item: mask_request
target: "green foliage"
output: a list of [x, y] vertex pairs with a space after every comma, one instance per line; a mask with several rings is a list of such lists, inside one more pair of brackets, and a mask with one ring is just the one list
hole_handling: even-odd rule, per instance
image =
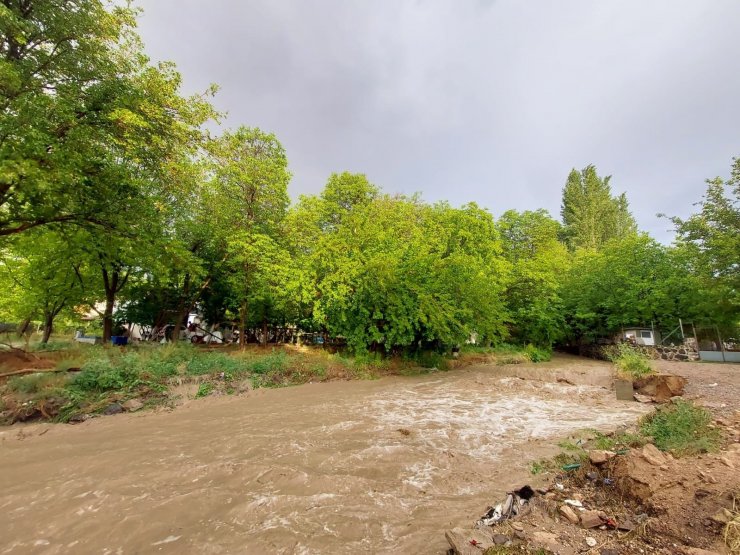
[[714, 451], [718, 449], [721, 438], [720, 431], [710, 425], [713, 417], [709, 411], [688, 401], [679, 400], [670, 404], [659, 407], [655, 412], [647, 416], [642, 420], [640, 430], [643, 435], [652, 437], [657, 447], [665, 451], [671, 451], [679, 455], [688, 455]]
[[119, 391], [130, 390], [142, 383], [139, 374], [136, 369], [129, 366], [124, 366], [113, 363], [107, 358], [91, 359], [83, 365], [82, 370], [72, 381], [71, 385], [81, 391], [94, 392]]
[[194, 398], [200, 398], [208, 396], [214, 391], [214, 387], [212, 383], [208, 382], [205, 382], [200, 384]]
[[236, 358], [224, 353], [214, 352], [208, 353], [200, 353], [192, 357], [186, 366], [186, 373], [193, 375], [202, 375], [223, 372], [231, 376], [247, 371], [249, 367], [245, 361]]
[[288, 365], [288, 355], [283, 351], [274, 351], [269, 354], [261, 357], [250, 363], [248, 367], [251, 372], [262, 375], [282, 372], [286, 370]]
[[353, 201], [339, 205], [332, 204], [334, 196], [328, 194], [317, 203], [302, 202], [298, 208], [315, 227], [310, 240], [299, 246], [309, 258], [309, 272], [315, 275], [317, 292], [313, 309], [314, 323], [346, 339], [351, 349], [358, 353], [380, 346], [387, 352], [411, 351], [432, 343], [451, 345], [461, 343], [473, 333], [496, 340], [507, 332], [504, 324], [506, 312], [501, 297], [510, 266], [500, 255], [500, 245], [491, 215], [472, 204], [456, 210], [445, 204], [430, 206], [415, 198], [375, 196], [361, 179], [354, 183], [362, 192], [352, 197]]
[[611, 177], [599, 177], [594, 166], [590, 165], [579, 172], [573, 168], [564, 187], [561, 213], [564, 226], [564, 234], [567, 244], [573, 249], [579, 248], [596, 249], [602, 248], [608, 241], [627, 236], [635, 232], [637, 227], [633, 217], [629, 211], [626, 197], [623, 193], [617, 197], [612, 197], [610, 182]]
[[14, 377], [8, 380], [8, 388], [12, 391], [26, 395], [35, 395], [42, 391], [50, 386], [56, 387], [60, 381], [59, 376], [52, 373], [36, 373], [27, 375]]
[[632, 379], [638, 379], [654, 372], [651, 366], [651, 359], [643, 352], [627, 343], [619, 343], [611, 349], [607, 351], [607, 355], [617, 368], [619, 373]]
[[594, 438], [591, 442], [591, 448], [599, 450], [605, 450], [616, 451], [627, 448], [634, 447], [642, 447], [647, 441], [645, 437], [639, 434], [624, 433], [616, 434], [604, 434], [595, 430]]
[[537, 347], [529, 343], [524, 349], [524, 353], [531, 362], [535, 363], [542, 362], [546, 362], [551, 360], [552, 355], [552, 351], [548, 349]]
[[444, 355], [434, 351], [423, 351], [417, 354], [416, 359], [417, 363], [423, 368], [442, 370], [449, 370], [449, 364], [447, 359]]
[[635, 234], [610, 241], [599, 251], [581, 250], [575, 254], [572, 267], [564, 280], [563, 295], [566, 317], [575, 336], [592, 340], [601, 337], [608, 337], [616, 334], [624, 327], [654, 323], [657, 327], [674, 327], [680, 317], [689, 318], [696, 312], [696, 287], [691, 275], [684, 266], [681, 257], [673, 250], [661, 245], [645, 234]]
[[528, 211], [520, 213], [511, 210], [504, 213], [496, 224], [502, 238], [503, 254], [512, 265], [512, 276], [505, 293], [505, 297], [510, 316], [509, 328], [514, 339], [523, 343], [532, 343], [549, 348], [556, 342], [564, 337], [566, 331], [562, 299], [562, 278], [571, 263], [567, 248], [558, 240], [562, 231], [559, 223], [553, 219], [543, 210], [532, 212]]
[[701, 319], [710, 324], [719, 324], [730, 329], [737, 325], [740, 308], [740, 265], [737, 260], [740, 249], [740, 158], [735, 158], [733, 162], [730, 179], [725, 181], [719, 178], [707, 181], [706, 193], [699, 204], [700, 211], [686, 219], [675, 217], [671, 219], [676, 227], [678, 244], [685, 252], [691, 263], [690, 269], [696, 275], [701, 293], [702, 312]]

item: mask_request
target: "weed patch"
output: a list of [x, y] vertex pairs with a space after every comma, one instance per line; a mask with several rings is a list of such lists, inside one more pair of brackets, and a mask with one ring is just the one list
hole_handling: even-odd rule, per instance
[[605, 351], [606, 356], [617, 368], [618, 373], [622, 376], [628, 379], [637, 379], [652, 374], [651, 359], [645, 354], [627, 343], [621, 343]]
[[208, 382], [200, 384], [194, 398], [200, 398], [208, 396], [214, 391], [214, 385]]
[[640, 431], [643, 435], [652, 437], [655, 444], [661, 450], [674, 452], [678, 455], [689, 455], [717, 450], [721, 439], [721, 433], [716, 429], [710, 426], [713, 417], [709, 411], [688, 401], [678, 400], [676, 402], [660, 407], [653, 413], [644, 417], [641, 423]]

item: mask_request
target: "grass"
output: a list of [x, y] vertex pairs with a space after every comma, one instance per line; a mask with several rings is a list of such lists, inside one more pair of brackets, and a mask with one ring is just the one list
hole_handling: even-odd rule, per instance
[[214, 387], [212, 383], [206, 382], [200, 384], [194, 398], [200, 398], [205, 397], [209, 395], [214, 392]]
[[611, 362], [616, 366], [618, 374], [622, 377], [628, 379], [638, 379], [651, 374], [654, 372], [651, 366], [651, 360], [646, 354], [627, 343], [620, 343], [608, 349], [604, 352]]
[[538, 347], [532, 344], [522, 345], [516, 345], [508, 343], [501, 343], [495, 346], [487, 347], [475, 345], [466, 345], [462, 347], [461, 352], [463, 356], [487, 355], [492, 358], [497, 365], [520, 364], [530, 362], [534, 363], [545, 362], [551, 360], [552, 354], [552, 350], [548, 348]]
[[[47, 346], [32, 344], [38, 357], [53, 362], [55, 371], [16, 377], [0, 384], [0, 424], [39, 418], [62, 421], [102, 412], [111, 404], [137, 398], [149, 406], [165, 403], [169, 400], [168, 391], [172, 385], [193, 382], [199, 385], [199, 396], [212, 393], [230, 394], [244, 390], [247, 382], [254, 388], [269, 388], [340, 379], [376, 379], [384, 375], [416, 375], [446, 370], [462, 361], [453, 361], [443, 354], [427, 351], [408, 357], [384, 357], [377, 353], [367, 353], [355, 356], [302, 347], [276, 347], [268, 351], [257, 347], [239, 351], [225, 347], [209, 350], [182, 343], [162, 345], [156, 344], [136, 344], [121, 348], [99, 345], [81, 344], [61, 338], [55, 338]], [[468, 346], [464, 350], [492, 354], [501, 363], [547, 360], [551, 353], [535, 347], [502, 344], [492, 348]]]
[[659, 407], [655, 412], [643, 418], [641, 422], [640, 431], [642, 435], [651, 437], [658, 448], [664, 451], [670, 451], [678, 455], [690, 455], [714, 451], [718, 449], [721, 439], [721, 433], [715, 428], [710, 426], [713, 417], [709, 411], [688, 401], [678, 400], [670, 404]]
[[575, 449], [564, 451], [553, 457], [534, 461], [530, 465], [529, 470], [532, 475], [537, 475], [545, 473], [557, 473], [561, 472], [564, 466], [585, 462], [588, 458], [588, 452], [579, 446]]
[[646, 438], [639, 434], [626, 433], [610, 434], [604, 434], [595, 430], [592, 442], [593, 449], [611, 451], [617, 451], [633, 447], [641, 447], [648, 442]]

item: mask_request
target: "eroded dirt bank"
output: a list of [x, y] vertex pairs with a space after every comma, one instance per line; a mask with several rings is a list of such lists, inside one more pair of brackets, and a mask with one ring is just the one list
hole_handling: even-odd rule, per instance
[[551, 363], [529, 367], [478, 367], [414, 378], [391, 378], [369, 382], [339, 382], [273, 390], [259, 390], [243, 396], [195, 401], [172, 412], [122, 415], [92, 420], [79, 425], [41, 425], [5, 428], [0, 435], [0, 553], [329, 553], [374, 552], [444, 553], [448, 546], [440, 530], [467, 520], [506, 490], [530, 479], [528, 463], [555, 452], [554, 440], [584, 427], [608, 430], [633, 421], [647, 409], [640, 404], [616, 402], [607, 385], [609, 365], [570, 357], [556, 357]]

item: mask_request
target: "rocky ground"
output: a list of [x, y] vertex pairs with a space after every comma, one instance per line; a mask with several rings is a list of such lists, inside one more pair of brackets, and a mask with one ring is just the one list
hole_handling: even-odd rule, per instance
[[689, 363], [676, 364], [659, 361], [657, 370], [665, 372], [669, 370], [688, 379], [685, 397], [711, 410], [715, 417], [714, 426], [722, 430], [723, 448], [716, 453], [680, 458], [659, 451], [651, 444], [615, 453], [592, 449], [586, 462], [571, 472], [560, 472], [525, 505], [519, 514], [493, 526], [460, 527], [447, 532], [446, 536], [451, 546], [450, 552], [465, 555], [481, 554], [550, 553], [557, 555], [584, 553], [604, 555], [649, 554], [663, 555], [674, 554], [697, 555], [737, 553], [728, 549], [723, 536], [727, 522], [738, 517], [737, 510], [740, 506], [740, 409], [740, 365]]

